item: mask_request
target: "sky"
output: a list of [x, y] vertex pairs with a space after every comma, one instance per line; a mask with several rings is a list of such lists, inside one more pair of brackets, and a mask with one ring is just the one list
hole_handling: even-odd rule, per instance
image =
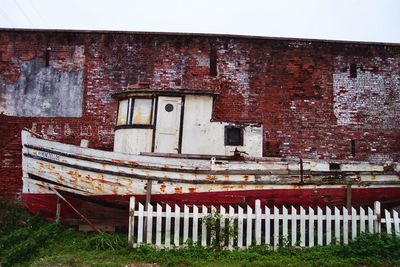
[[174, 32], [224, 34], [315, 39], [400, 43], [400, 0], [239, 0], [109, 0], [0, 0], [0, 28], [57, 29], [82, 30], [108, 30], [150, 32]]

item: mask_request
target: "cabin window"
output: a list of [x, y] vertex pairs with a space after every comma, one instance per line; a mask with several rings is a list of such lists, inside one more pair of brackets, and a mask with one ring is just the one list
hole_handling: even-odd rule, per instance
[[242, 146], [243, 144], [243, 132], [242, 128], [238, 127], [237, 127], [227, 126], [229, 127], [225, 127], [225, 145], [228, 146]]
[[143, 99], [137, 98], [132, 101], [133, 104], [131, 108], [133, 112], [131, 124], [140, 124], [147, 125], [151, 124], [152, 108], [152, 99]]
[[149, 98], [131, 98], [125, 99], [120, 101], [118, 111], [117, 126], [133, 126], [131, 127], [140, 126], [151, 126], [152, 124], [153, 99]]
[[117, 126], [124, 125], [128, 124], [127, 123], [128, 115], [128, 108], [129, 100], [127, 99], [123, 100], [122, 99], [119, 103], [118, 114], [117, 122]]

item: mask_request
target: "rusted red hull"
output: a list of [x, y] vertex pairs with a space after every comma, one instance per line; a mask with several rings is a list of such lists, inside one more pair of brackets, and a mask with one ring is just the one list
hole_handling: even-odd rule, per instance
[[[232, 205], [234, 206], [247, 204], [252, 205], [256, 199], [260, 199], [262, 203], [271, 207], [275, 205], [279, 207], [283, 205], [290, 206], [310, 206], [314, 207], [318, 206], [322, 207], [329, 206], [341, 206], [346, 204], [346, 188], [322, 188], [320, 189], [281, 189], [207, 193], [176, 194], [170, 195], [152, 195], [152, 202], [163, 203], [173, 205], [221, 205], [225, 206]], [[79, 196], [67, 195], [66, 198], [69, 202], [89, 219], [96, 223], [106, 223], [116, 225], [126, 225], [128, 217], [128, 205], [130, 196], [110, 195], [105, 195], [91, 196], [84, 199]], [[400, 205], [399, 201], [395, 202], [392, 199], [398, 199], [400, 195], [400, 188], [367, 188], [361, 189], [357, 188], [352, 190], [352, 206], [361, 206], [370, 205], [375, 201], [380, 201], [386, 207]], [[22, 196], [23, 203], [32, 214], [39, 214], [46, 219], [51, 220], [55, 218], [57, 198], [55, 194], [40, 194], [24, 193]], [[80, 224], [80, 218], [66, 203], [62, 203], [61, 208], [61, 221], [68, 224]], [[144, 202], [145, 195], [136, 196], [137, 201]]]

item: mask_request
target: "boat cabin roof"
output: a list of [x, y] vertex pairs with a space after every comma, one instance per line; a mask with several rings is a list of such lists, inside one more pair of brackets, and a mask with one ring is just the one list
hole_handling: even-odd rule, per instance
[[134, 96], [142, 96], [146, 97], [163, 96], [171, 96], [194, 95], [202, 95], [217, 96], [220, 94], [209, 90], [187, 89], [145, 89], [141, 88], [139, 89], [124, 89], [116, 92], [111, 95], [112, 98], [119, 99], [123, 99], [128, 98]]

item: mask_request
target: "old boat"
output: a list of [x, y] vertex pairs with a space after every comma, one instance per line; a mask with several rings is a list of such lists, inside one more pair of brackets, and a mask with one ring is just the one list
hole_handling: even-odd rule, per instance
[[212, 120], [213, 99], [216, 94], [196, 91], [175, 92], [144, 90], [127, 90], [112, 95], [119, 103], [113, 152], [66, 144], [44, 139], [27, 130], [22, 130], [23, 160], [23, 203], [33, 213], [40, 213], [49, 220], [55, 218], [60, 197], [69, 204], [63, 203], [58, 211], [62, 221], [71, 224], [79, 224], [82, 219], [78, 214], [97, 224], [106, 222], [113, 225], [126, 224], [129, 196], [136, 196], [140, 201], [151, 195], [151, 201], [173, 204], [235, 205], [254, 202], [258, 198], [266, 204], [279, 206], [283, 204], [313, 206], [342, 205], [350, 202], [354, 206], [371, 204], [375, 199], [387, 205], [397, 205], [400, 201], [400, 164], [395, 162], [379, 163], [272, 158], [262, 157], [263, 132], [260, 123], [242, 123], [216, 122]]

